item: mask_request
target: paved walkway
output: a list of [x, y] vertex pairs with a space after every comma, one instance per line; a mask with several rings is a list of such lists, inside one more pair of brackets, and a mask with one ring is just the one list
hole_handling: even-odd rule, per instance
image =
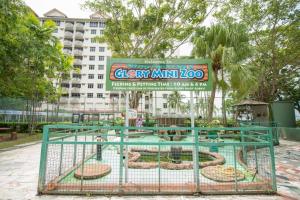
[[294, 199], [300, 199], [300, 142], [295, 142], [283, 140], [280, 141], [280, 146], [275, 147], [276, 166], [277, 182], [278, 193], [284, 196], [294, 197]]
[[10, 199], [15, 200], [32, 199], [34, 200], [39, 199], [43, 200], [78, 199], [100, 199], [106, 200], [110, 199], [114, 200], [123, 199], [129, 200], [148, 199], [153, 200], [166, 199], [170, 200], [181, 199], [179, 200], [188, 199], [220, 200], [247, 199], [266, 200], [293, 199], [291, 198], [285, 198], [288, 196], [294, 199], [300, 199], [300, 142], [281, 141], [281, 145], [275, 148], [276, 154], [277, 181], [279, 193], [286, 197], [282, 197], [274, 195], [237, 195], [203, 196], [199, 197], [193, 196], [146, 196], [142, 197], [136, 196], [114, 197], [101, 196], [93, 197], [73, 196], [49, 196], [45, 195], [41, 196], [36, 196], [38, 173], [40, 153], [40, 144], [38, 144], [0, 153], [0, 200], [5, 200]]

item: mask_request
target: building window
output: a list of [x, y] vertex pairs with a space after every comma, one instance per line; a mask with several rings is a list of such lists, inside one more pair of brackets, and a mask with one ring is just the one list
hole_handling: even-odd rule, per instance
[[64, 93], [60, 96], [65, 97], [69, 97], [69, 94], [68, 93]]
[[149, 104], [145, 104], [145, 109], [149, 109]]
[[163, 103], [163, 108], [167, 108], [167, 103]]
[[94, 61], [95, 60], [95, 56], [89, 56], [89, 60], [92, 61]]
[[91, 34], [96, 34], [96, 32], [97, 30], [95, 29], [91, 29]]
[[98, 27], [98, 22], [90, 22], [90, 27]]
[[74, 84], [73, 82], [72, 87], [73, 88], [81, 88], [81, 84], [75, 84], [77, 83]]
[[104, 28], [105, 26], [105, 22], [99, 22], [99, 27]]
[[97, 88], [102, 89], [103, 88], [103, 84], [97, 84]]
[[76, 78], [81, 79], [81, 74], [73, 74], [73, 78]]
[[104, 34], [104, 30], [100, 30], [100, 35], [103, 35]]
[[104, 61], [104, 56], [99, 56], [99, 61]]
[[99, 52], [104, 52], [105, 51], [105, 47], [99, 47]]
[[79, 98], [80, 97], [80, 93], [71, 93], [71, 96], [74, 97]]
[[168, 94], [163, 94], [163, 98], [165, 99], [168, 98]]
[[89, 70], [94, 70], [95, 69], [95, 65], [89, 65]]
[[95, 52], [95, 50], [96, 48], [94, 47], [90, 47], [90, 52]]
[[96, 38], [91, 38], [91, 43], [96, 43]]
[[61, 83], [61, 87], [69, 88], [69, 83]]
[[145, 96], [145, 100], [149, 100], [149, 96]]
[[97, 93], [97, 98], [103, 98], [103, 93]]
[[103, 74], [98, 74], [98, 79], [103, 79]]
[[98, 70], [104, 70], [104, 65], [98, 65]]
[[58, 27], [59, 25], [60, 27], [60, 21], [54, 20], [54, 21]]
[[88, 74], [88, 79], [94, 79], [94, 74]]
[[88, 88], [93, 88], [94, 86], [94, 84], [90, 83], [88, 84]]
[[93, 93], [87, 93], [87, 98], [93, 98]]

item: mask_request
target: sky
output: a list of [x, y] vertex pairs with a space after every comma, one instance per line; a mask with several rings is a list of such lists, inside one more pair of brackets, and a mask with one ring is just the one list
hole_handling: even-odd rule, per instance
[[56, 8], [67, 15], [68, 17], [73, 18], [88, 18], [91, 13], [92, 15], [92, 12], [88, 10], [83, 10], [80, 5], [84, 3], [86, 1], [82, 0], [25, 0], [25, 3], [35, 11], [39, 16], [43, 16], [43, 14], [54, 8]]

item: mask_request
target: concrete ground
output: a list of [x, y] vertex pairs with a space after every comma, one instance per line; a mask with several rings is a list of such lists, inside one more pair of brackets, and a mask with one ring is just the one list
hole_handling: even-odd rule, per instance
[[285, 199], [300, 199], [300, 142], [281, 141], [281, 145], [276, 147], [275, 146], [278, 192], [283, 196], [273, 195], [233, 195], [193, 196], [126, 196], [122, 197], [114, 196], [94, 196], [90, 197], [84, 196], [65, 196], [49, 195], [37, 196], [37, 186], [39, 163], [41, 145], [37, 144], [3, 152], [0, 153], [0, 200], [4, 200], [9, 199], [13, 200], [34, 199], [50, 200], [71, 199], [100, 199], [106, 200], [110, 199], [114, 200], [123, 199], [131, 200], [144, 199], [156, 200], [161, 199], [181, 199], [179, 200], [188, 199], [221, 200], [246, 199], [268, 200]]

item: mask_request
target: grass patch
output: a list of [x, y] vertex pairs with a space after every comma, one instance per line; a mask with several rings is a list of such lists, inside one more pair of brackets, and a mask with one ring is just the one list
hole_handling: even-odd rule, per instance
[[[158, 162], [158, 156], [156, 155], [143, 155], [139, 158], [139, 162]], [[212, 157], [206, 154], [203, 154], [199, 153], [199, 161], [202, 162], [212, 161], [213, 159]], [[182, 154], [180, 158], [181, 161], [192, 161], [193, 159], [193, 158], [192, 154]], [[161, 155], [160, 160], [162, 162], [171, 162], [171, 157], [166, 155]]]
[[[2, 149], [12, 147], [16, 145], [28, 143], [41, 140], [42, 138], [42, 133], [37, 133], [29, 135], [28, 133], [18, 133], [17, 136], [18, 137], [17, 140], [7, 141], [0, 142], [0, 149]], [[9, 137], [9, 134], [0, 134], [2, 136]]]

